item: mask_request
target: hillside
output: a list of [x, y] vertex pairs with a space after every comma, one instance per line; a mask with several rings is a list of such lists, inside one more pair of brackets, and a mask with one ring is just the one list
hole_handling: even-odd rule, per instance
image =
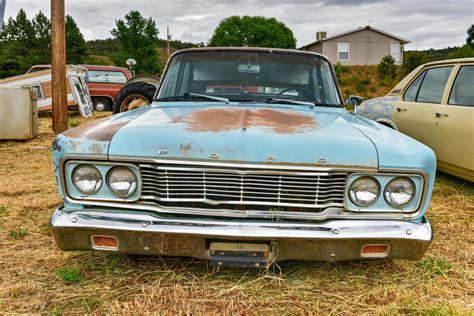
[[350, 95], [357, 95], [361, 96], [365, 99], [375, 98], [387, 94], [396, 83], [397, 82], [389, 83], [381, 81], [378, 74], [377, 65], [363, 66], [343, 66], [339, 64], [335, 66], [336, 72], [340, 85], [342, 93], [345, 99]]

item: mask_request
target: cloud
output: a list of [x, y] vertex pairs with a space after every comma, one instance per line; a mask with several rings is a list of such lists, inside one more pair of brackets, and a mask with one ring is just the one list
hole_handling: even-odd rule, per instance
[[[68, 0], [66, 4], [67, 13], [73, 16], [87, 39], [105, 38], [110, 37], [110, 30], [114, 28], [116, 20], [122, 18], [131, 10], [138, 10], [145, 16], [155, 19], [160, 30], [160, 36], [164, 38], [167, 26], [169, 26], [174, 39], [193, 42], [205, 42], [209, 40], [214, 29], [222, 19], [232, 15], [258, 15], [277, 18], [293, 30], [299, 46], [312, 42], [317, 31], [327, 31], [329, 36], [369, 24], [412, 41], [406, 49], [440, 48], [450, 46], [458, 46], [465, 43], [466, 31], [474, 19], [474, 2], [470, 0], [447, 0], [443, 1], [421, 0], [306, 0], [235, 0], [231, 1], [213, 0], [202, 1], [166, 0], [80, 0]], [[15, 16], [20, 8], [24, 8], [30, 18], [39, 10], [49, 14], [50, 0], [10, 0], [7, 5], [6, 16]]]

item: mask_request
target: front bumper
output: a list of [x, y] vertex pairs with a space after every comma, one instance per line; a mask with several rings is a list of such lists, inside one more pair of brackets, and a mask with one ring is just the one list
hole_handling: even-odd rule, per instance
[[384, 244], [389, 246], [388, 253], [378, 258], [418, 260], [423, 256], [432, 240], [431, 226], [425, 217], [420, 224], [399, 220], [330, 220], [319, 223], [291, 223], [254, 220], [190, 219], [161, 217], [153, 213], [107, 209], [67, 210], [61, 207], [54, 212], [51, 221], [56, 242], [62, 250], [102, 250], [92, 246], [91, 237], [95, 235], [115, 236], [119, 242], [117, 252], [123, 253], [145, 255], [188, 256], [203, 259], [211, 259], [210, 242], [242, 242], [269, 243], [273, 261], [294, 260], [339, 261], [345, 260], [365, 259], [361, 252], [363, 246], [369, 244]]

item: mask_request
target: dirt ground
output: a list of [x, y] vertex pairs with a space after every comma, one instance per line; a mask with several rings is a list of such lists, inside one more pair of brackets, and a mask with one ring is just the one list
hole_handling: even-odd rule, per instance
[[[0, 313], [127, 313], [154, 312], [170, 314], [254, 314], [258, 313], [273, 314], [422, 314], [437, 315], [474, 313], [474, 186], [447, 175], [438, 175], [434, 195], [428, 215], [433, 225], [435, 239], [424, 259], [418, 262], [403, 261], [349, 262], [332, 264], [316, 262], [283, 262], [269, 271], [238, 269], [222, 269], [216, 272], [203, 261], [186, 258], [143, 258], [91, 252], [62, 252], [55, 245], [49, 224], [50, 214], [62, 203], [58, 196], [51, 159], [51, 143], [53, 137], [50, 118], [41, 118], [41, 134], [33, 140], [24, 142], [0, 142], [0, 265]], [[69, 120], [73, 126], [80, 124], [83, 120], [77, 117]]]

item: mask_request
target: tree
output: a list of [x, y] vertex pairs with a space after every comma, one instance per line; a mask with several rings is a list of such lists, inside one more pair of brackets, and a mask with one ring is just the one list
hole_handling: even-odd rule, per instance
[[118, 53], [114, 54], [112, 57], [116, 65], [126, 66], [126, 60], [130, 58], [137, 60], [137, 64], [135, 69], [138, 74], [143, 73], [148, 73], [155, 74], [160, 73], [163, 66], [159, 64], [157, 46], [158, 35], [159, 31], [154, 20], [150, 18], [146, 19], [137, 11], [131, 11], [125, 16], [125, 20], [120, 20], [116, 21], [116, 27], [111, 32], [112, 36], [118, 40], [120, 49]]
[[467, 44], [450, 53], [447, 57], [448, 59], [465, 58], [474, 57], [474, 45], [470, 45]]
[[401, 67], [401, 71], [403, 76], [407, 75], [416, 68], [421, 65], [425, 63], [429, 62], [433, 60], [429, 55], [422, 51], [408, 51], [404, 53], [403, 60]]
[[471, 46], [474, 46], [474, 24], [473, 24], [468, 28], [467, 32], [468, 36], [466, 40], [467, 44]]
[[273, 18], [267, 18], [259, 16], [232, 16], [221, 21], [219, 25], [214, 31], [213, 35], [208, 46], [238, 46], [259, 47], [282, 48], [296, 48], [296, 40], [291, 30], [284, 24]]
[[21, 74], [25, 72], [31, 65], [30, 59], [32, 58], [32, 53], [35, 48], [36, 37], [34, 27], [31, 21], [27, 17], [25, 11], [21, 8], [15, 19], [10, 18], [2, 31], [1, 36], [2, 45], [0, 47], [0, 76], [3, 77]]
[[[0, 33], [0, 78], [21, 74], [25, 73], [30, 67], [36, 64], [49, 64], [51, 61], [51, 22], [46, 15], [39, 11], [31, 21], [27, 18], [25, 11], [21, 9], [15, 18], [10, 18], [6, 24], [2, 33]], [[66, 23], [67, 59], [67, 63], [82, 63], [87, 56], [87, 46], [83, 36], [72, 17], [67, 16], [65, 23]]]
[[35, 32], [33, 48], [30, 55], [31, 55], [29, 63], [34, 64], [49, 64], [51, 59], [51, 22], [40, 10], [37, 15], [33, 18], [32, 23]]
[[83, 63], [88, 56], [88, 47], [83, 35], [77, 25], [73, 18], [69, 14], [66, 17], [66, 55], [67, 63], [74, 64], [79, 64]]
[[383, 57], [381, 61], [378, 65], [378, 71], [380, 79], [386, 84], [391, 84], [396, 77], [397, 67], [395, 64], [395, 59], [390, 55], [386, 55], [388, 56]]

